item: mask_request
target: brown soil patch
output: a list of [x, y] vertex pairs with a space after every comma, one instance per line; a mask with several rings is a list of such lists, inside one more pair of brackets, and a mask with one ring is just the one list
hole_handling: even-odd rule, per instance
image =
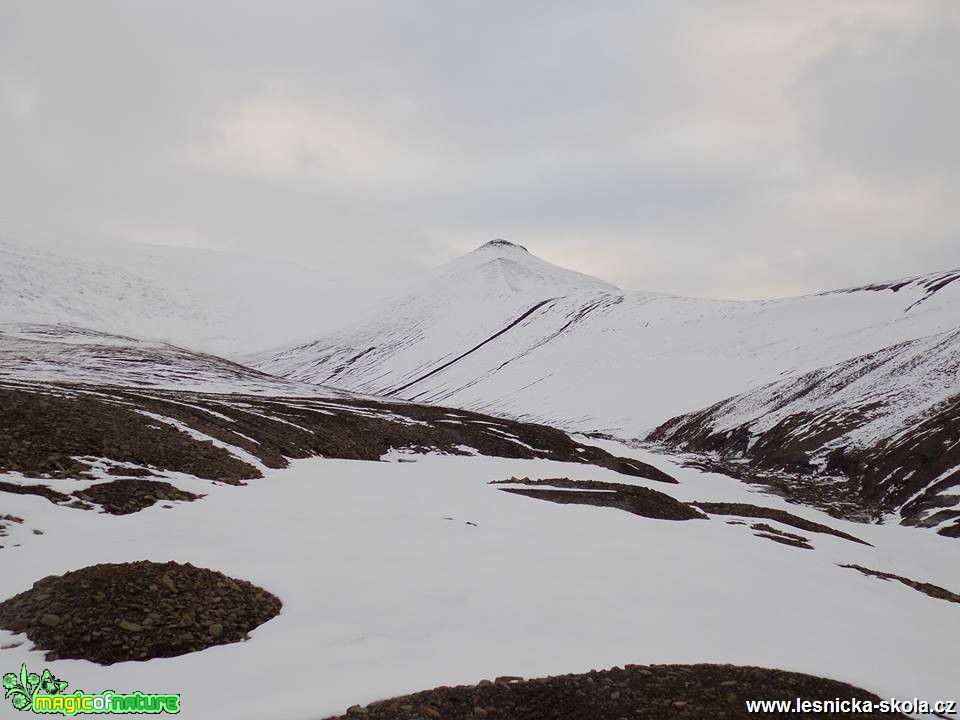
[[652, 466], [633, 459], [613, 456], [601, 449], [576, 443], [564, 432], [548, 427], [433, 406], [322, 398], [276, 398], [98, 387], [94, 395], [88, 387], [65, 386], [31, 388], [0, 388], [0, 472], [11, 469], [32, 477], [87, 477], [88, 465], [76, 458], [94, 457], [135, 464], [141, 468], [184, 472], [197, 477], [236, 484], [261, 475], [259, 470], [209, 441], [199, 440], [165, 422], [143, 415], [143, 411], [165, 418], [253, 455], [268, 468], [285, 468], [290, 459], [320, 457], [376, 461], [393, 449], [465, 454], [464, 446], [487, 456], [528, 459], [536, 458], [600, 466], [627, 475], [676, 484], [675, 479]]
[[704, 514], [664, 493], [646, 488], [624, 484], [598, 481], [580, 481], [563, 478], [532, 480], [528, 478], [512, 478], [504, 481], [492, 481], [494, 485], [507, 483], [549, 487], [536, 489], [516, 488], [499, 488], [505, 492], [562, 504], [576, 504], [617, 508], [640, 516], [655, 519], [676, 520], [707, 519]]
[[113, 476], [128, 477], [149, 477], [155, 475], [151, 471], [145, 468], [131, 468], [116, 466], [108, 469], [107, 473]]
[[762, 533], [754, 533], [755, 536], [773, 541], [790, 546], [805, 549], [815, 549], [808, 543], [802, 542], [790, 539], [790, 538], [774, 534]]
[[169, 483], [163, 481], [136, 479], [120, 479], [93, 485], [84, 490], [75, 492], [75, 496], [83, 500], [98, 504], [108, 513], [118, 515], [134, 513], [149, 507], [160, 501], [194, 501], [204, 496], [181, 490]]
[[[808, 700], [860, 699], [877, 703], [880, 699], [873, 694], [845, 683], [809, 675], [762, 668], [704, 664], [635, 666], [539, 679], [500, 678], [473, 686], [443, 687], [348, 710], [346, 714], [328, 720], [476, 720], [483, 717], [492, 720], [619, 720], [623, 718], [657, 720], [714, 720], [746, 717], [745, 701], [758, 699], [795, 701], [796, 697]], [[822, 712], [815, 717], [832, 720], [843, 718], [905, 718], [900, 714]], [[782, 720], [786, 714], [758, 712], [749, 716], [764, 720]]]
[[851, 535], [822, 524], [804, 519], [782, 510], [762, 507], [744, 503], [710, 502], [695, 502], [690, 504], [709, 514], [730, 515], [742, 517], [763, 518], [772, 520], [806, 531], [831, 535], [864, 545], [870, 544]]
[[895, 580], [913, 589], [935, 598], [945, 600], [956, 603], [960, 603], [960, 595], [933, 584], [916, 581], [906, 577], [867, 568], [854, 564], [845, 564], [840, 567], [854, 569], [864, 574], [886, 580]]
[[163, 564], [145, 561], [131, 563], [94, 565], [59, 576], [50, 576], [35, 582], [33, 588], [0, 603], [0, 626], [13, 632], [24, 632], [38, 648], [47, 651], [47, 660], [66, 658], [83, 659], [106, 665], [125, 661], [177, 656], [214, 646], [245, 640], [248, 632], [278, 615], [281, 601], [270, 593], [246, 581], [233, 579], [216, 571], [173, 562]]
[[153, 420], [125, 406], [93, 397], [55, 395], [18, 389], [0, 388], [0, 470], [19, 471], [29, 476], [82, 477], [87, 466], [70, 456], [91, 456], [188, 473], [200, 477], [236, 483], [259, 476], [255, 469], [231, 456], [227, 451], [208, 442], [197, 441], [167, 424]]
[[47, 486], [41, 485], [21, 485], [4, 481], [0, 481], [0, 492], [5, 492], [13, 494], [28, 495], [35, 495], [46, 498], [52, 502], [57, 503], [68, 502], [71, 498], [69, 495], [56, 491]]
[[764, 523], [757, 523], [750, 526], [754, 530], [756, 530], [755, 536], [768, 539], [795, 547], [806, 549], [813, 549], [806, 537], [786, 532]]

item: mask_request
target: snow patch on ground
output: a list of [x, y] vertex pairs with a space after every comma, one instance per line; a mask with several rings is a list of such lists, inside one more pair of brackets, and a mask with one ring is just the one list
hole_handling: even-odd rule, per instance
[[[681, 467], [678, 459], [607, 443], [596, 443], [611, 451], [656, 464], [682, 481], [677, 487], [626, 477], [596, 467], [536, 460], [427, 455], [410, 464], [306, 459], [241, 487], [206, 484], [205, 499], [169, 510], [155, 506], [130, 516], [101, 515], [60, 507], [33, 496], [4, 496], [5, 510], [44, 528], [43, 536], [26, 536], [20, 548], [4, 548], [0, 593], [5, 597], [28, 588], [39, 577], [96, 563], [142, 560], [191, 562], [249, 580], [278, 595], [285, 602], [281, 615], [253, 632], [250, 641], [180, 657], [102, 667], [81, 661], [46, 662], [26, 644], [0, 651], [0, 668], [46, 666], [74, 688], [182, 692], [184, 718], [314, 720], [352, 705], [442, 684], [469, 683], [503, 674], [538, 676], [627, 663], [722, 662], [762, 665], [835, 677], [884, 695], [956, 698], [960, 649], [943, 631], [956, 625], [958, 608], [895, 583], [882, 582], [836, 566], [853, 563], [960, 589], [955, 541], [897, 526], [861, 526], [787, 503], [726, 477]], [[830, 536], [813, 535], [814, 551], [794, 549], [754, 537], [747, 528], [718, 519], [678, 522], [644, 519], [615, 509], [545, 503], [505, 493], [487, 483], [513, 476], [606, 480], [646, 485], [684, 500], [742, 501], [780, 508], [865, 538], [875, 549]], [[18, 640], [0, 632], [0, 646]]]

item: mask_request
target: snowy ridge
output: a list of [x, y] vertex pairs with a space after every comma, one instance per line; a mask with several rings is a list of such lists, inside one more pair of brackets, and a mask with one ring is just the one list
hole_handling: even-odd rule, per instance
[[62, 324], [110, 333], [160, 341], [226, 356], [296, 339], [316, 327], [319, 308], [340, 295], [345, 280], [281, 261], [192, 248], [165, 247], [115, 242], [46, 245], [24, 243], [0, 238], [0, 323]]
[[[907, 430], [914, 418], [960, 392], [960, 329], [894, 345], [872, 354], [855, 358], [838, 366], [829, 366], [798, 377], [773, 383], [746, 394], [729, 399], [719, 405], [714, 429], [724, 432], [748, 423], [754, 434], [767, 432], [790, 415], [801, 413], [845, 413], [857, 416], [856, 428], [826, 444], [824, 451], [846, 446], [863, 447], [886, 438], [892, 438]], [[811, 426], [793, 428], [792, 434], [802, 434], [815, 429]]]
[[744, 458], [759, 467], [790, 469], [806, 475], [843, 475], [852, 479], [848, 491], [859, 506], [879, 514], [897, 512], [904, 522], [939, 528], [945, 534], [960, 534], [960, 497], [956, 493], [960, 477], [960, 329], [910, 341], [731, 397], [706, 409], [672, 419], [655, 430], [649, 439], [688, 450], [715, 452], [725, 458]]
[[173, 332], [175, 327], [213, 326], [224, 318], [206, 308], [195, 291], [180, 293], [170, 292], [153, 281], [146, 274], [122, 265], [106, 253], [99, 257], [91, 257], [62, 248], [19, 245], [4, 240], [0, 246], [0, 322], [64, 323], [82, 327], [149, 337], [161, 337]]
[[361, 396], [346, 391], [309, 385], [271, 376], [216, 356], [192, 351], [165, 343], [145, 340], [64, 325], [0, 324], [0, 383], [64, 383], [163, 389], [213, 393], [240, 393], [257, 395], [318, 396], [348, 398]]
[[[530, 325], [528, 318], [547, 304], [560, 302], [568, 311], [574, 311], [583, 297], [610, 298], [619, 292], [614, 286], [575, 272], [560, 269], [533, 256], [522, 247], [502, 240], [491, 242], [438, 270], [431, 279], [414, 292], [386, 302], [387, 311], [380, 311], [361, 324], [318, 341], [247, 357], [247, 362], [266, 371], [299, 380], [335, 384], [343, 387], [366, 388], [363, 392], [404, 397], [417, 395], [412, 386], [495, 340], [519, 324]], [[544, 307], [543, 313], [555, 320], [557, 314]], [[578, 298], [572, 303], [562, 301], [571, 296]]]
[[262, 370], [301, 381], [325, 383], [357, 391], [449, 405], [541, 421], [578, 431], [600, 431], [624, 437], [640, 437], [670, 417], [707, 406], [727, 397], [898, 344], [952, 330], [960, 326], [960, 282], [944, 282], [955, 274], [938, 274], [862, 288], [779, 300], [755, 302], [718, 301], [625, 291], [548, 264], [515, 245], [489, 244], [440, 269], [428, 284], [388, 304], [365, 321], [313, 342], [249, 357], [247, 361]]

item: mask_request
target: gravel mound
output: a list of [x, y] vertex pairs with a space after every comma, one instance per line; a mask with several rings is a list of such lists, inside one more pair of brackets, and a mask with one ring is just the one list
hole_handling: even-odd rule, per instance
[[[482, 718], [493, 720], [708, 720], [750, 717], [760, 720], [781, 720], [790, 714], [763, 712], [747, 715], [745, 701], [754, 699], [795, 701], [797, 697], [809, 700], [859, 699], [880, 702], [875, 695], [844, 683], [813, 676], [770, 669], [724, 665], [629, 665], [623, 668], [530, 680], [506, 677], [482, 681], [476, 686], [442, 687], [408, 696], [348, 709], [346, 714], [330, 720], [475, 720]], [[845, 718], [906, 718], [901, 714], [821, 712], [815, 716], [823, 720]]]
[[134, 513], [152, 506], [159, 501], [194, 501], [203, 496], [181, 490], [165, 481], [127, 478], [93, 485], [85, 490], [74, 492], [75, 497], [98, 504], [108, 513], [118, 515]]
[[140, 561], [130, 563], [94, 565], [59, 576], [49, 576], [34, 583], [33, 588], [0, 603], [0, 627], [15, 632], [25, 632], [37, 648], [47, 651], [47, 659], [83, 659], [106, 665], [126, 661], [178, 656], [213, 646], [246, 640], [248, 632], [279, 614], [282, 602], [272, 594], [246, 581], [234, 579], [216, 571], [173, 562], [161, 563]]

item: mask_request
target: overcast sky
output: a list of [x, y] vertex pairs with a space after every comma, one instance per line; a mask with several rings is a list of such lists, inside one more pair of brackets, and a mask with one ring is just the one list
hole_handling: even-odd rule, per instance
[[356, 278], [357, 287], [395, 286], [397, 279], [448, 260], [496, 236], [516, 241], [546, 259], [626, 287], [732, 299], [787, 295], [960, 266], [960, 1], [611, 1], [280, 1], [0, 0], [0, 234], [29, 240], [106, 238], [211, 248], [284, 258]]

